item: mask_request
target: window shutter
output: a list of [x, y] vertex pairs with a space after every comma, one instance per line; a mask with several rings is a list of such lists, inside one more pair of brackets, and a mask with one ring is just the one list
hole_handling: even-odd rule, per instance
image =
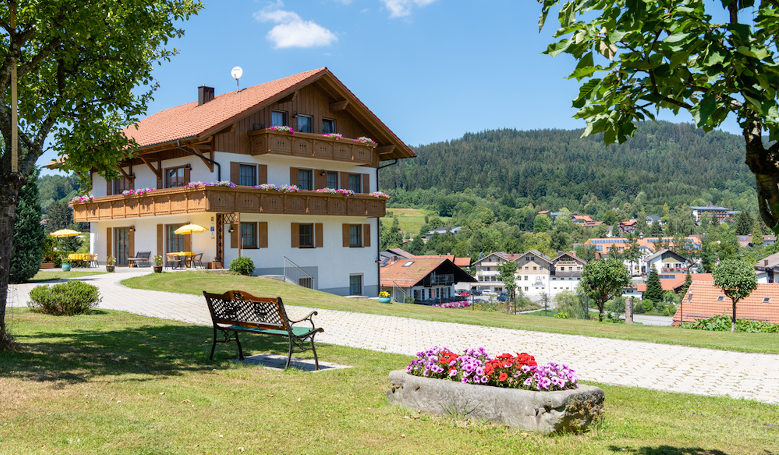
[[157, 228], [157, 255], [162, 256], [164, 256], [164, 232], [163, 225], [158, 223]]
[[112, 229], [110, 228], [106, 228], [106, 257], [108, 256], [112, 256]]
[[129, 257], [136, 257], [135, 251], [134, 236], [134, 231], [130, 230], [132, 231], [128, 231], [128, 255], [132, 255]]
[[258, 165], [257, 168], [257, 176], [258, 180], [257, 184], [267, 184], [267, 165]]
[[238, 185], [240, 184], [240, 163], [234, 162], [230, 162], [230, 181], [235, 184]]
[[321, 223], [317, 223], [314, 225], [315, 231], [315, 248], [319, 248], [323, 247], [323, 224]]
[[258, 237], [257, 239], [258, 243], [257, 248], [268, 248], [268, 222], [259, 222], [257, 231], [258, 233]]
[[185, 251], [190, 252], [192, 251], [191, 240], [192, 235], [191, 234], [187, 234], [184, 236], [185, 240], [185, 246], [184, 244]]
[[191, 170], [189, 167], [185, 167], [187, 168], [184, 168], [184, 185], [186, 185], [190, 183], [190, 174]]
[[107, 186], [106, 195], [113, 195], [113, 181], [109, 180], [107, 180]]
[[362, 174], [362, 179], [363, 193], [370, 193], [370, 175], [368, 174]]
[[299, 248], [300, 246], [300, 238], [299, 223], [291, 223], [291, 247], [294, 248]]
[[350, 245], [350, 237], [349, 233], [350, 229], [350, 225], [348, 224], [343, 224], [342, 227], [342, 237], [343, 247], [349, 247]]
[[160, 167], [157, 168], [160, 170], [160, 174], [157, 178], [157, 189], [163, 189], [164, 187], [164, 181], [163, 176], [165, 175], [164, 171], [161, 167], [161, 163], [160, 162]]
[[363, 247], [370, 247], [371, 245], [370, 229], [371, 225], [369, 224], [364, 224], [363, 227], [363, 237], [362, 241], [363, 243]]
[[290, 170], [290, 185], [297, 185], [298, 183], [298, 168], [291, 167]]
[[315, 176], [314, 175], [315, 185], [315, 190], [325, 188], [327, 187], [327, 175], [325, 170], [314, 170]]
[[[237, 249], [239, 244], [240, 238], [240, 224], [236, 225], [238, 226], [233, 226], [233, 224], [228, 225], [233, 228], [233, 232], [230, 235], [231, 244], [230, 248]], [[228, 231], [229, 231], [229, 227], [228, 226]]]
[[340, 189], [348, 189], [349, 187], [349, 174], [345, 172], [340, 172], [340, 179], [339, 177], [340, 183]]

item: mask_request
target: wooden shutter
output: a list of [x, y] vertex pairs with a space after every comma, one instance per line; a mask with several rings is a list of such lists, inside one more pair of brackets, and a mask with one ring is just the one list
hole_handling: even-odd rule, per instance
[[240, 163], [234, 162], [230, 162], [230, 181], [235, 184], [238, 185], [240, 184]]
[[162, 224], [158, 224], [157, 227], [157, 255], [164, 257], [164, 228]]
[[239, 244], [240, 238], [240, 224], [236, 225], [230, 224], [228, 228], [228, 232], [231, 226], [232, 228], [233, 226], [233, 232], [230, 233], [230, 248], [237, 249]]
[[106, 195], [113, 195], [113, 181], [109, 180], [107, 180], [107, 186]]
[[350, 237], [349, 233], [350, 229], [350, 225], [348, 224], [343, 224], [342, 227], [342, 237], [343, 247], [350, 247]]
[[340, 172], [339, 181], [340, 179], [340, 189], [349, 189], [349, 173], [344, 172]]
[[370, 193], [370, 175], [368, 174], [362, 174], [362, 181], [363, 193]]
[[300, 236], [299, 223], [292, 223], [291, 226], [291, 247], [294, 248], [300, 248]]
[[184, 244], [185, 251], [190, 252], [192, 251], [192, 247], [191, 240], [192, 235], [190, 234], [186, 234], [185, 237], [185, 246]]
[[189, 167], [185, 167], [184, 170], [184, 185], [186, 185], [190, 183], [190, 176], [191, 170]]
[[259, 222], [257, 232], [257, 243], [258, 241], [257, 248], [268, 248], [268, 222]]
[[258, 165], [257, 168], [257, 176], [258, 180], [257, 184], [267, 184], [267, 173], [267, 165]]
[[319, 248], [323, 247], [323, 224], [321, 223], [317, 223], [314, 225], [315, 237], [315, 248]]
[[164, 181], [165, 171], [162, 167], [161, 164], [161, 160], [158, 160], [158, 164], [157, 169], [159, 170], [159, 174], [157, 177], [157, 189], [163, 189], [164, 187]]
[[324, 170], [314, 170], [315, 176], [314, 175], [315, 186], [314, 190], [328, 187], [327, 186], [327, 172]]
[[132, 256], [129, 257], [137, 257], [135, 249], [134, 238], [134, 230], [129, 230], [128, 233], [128, 254]]
[[112, 228], [106, 228], [106, 257], [108, 256], [112, 256]]
[[291, 169], [290, 167], [290, 185], [297, 185], [298, 183], [298, 168], [296, 168], [292, 167]]
[[129, 182], [129, 188], [133, 190], [135, 190], [135, 180], [136, 182], [135, 176], [133, 172], [133, 168], [131, 163], [129, 166], [129, 174], [131, 178]]
[[364, 224], [363, 227], [363, 237], [362, 241], [363, 243], [363, 247], [370, 247], [371, 245], [371, 239], [370, 224]]

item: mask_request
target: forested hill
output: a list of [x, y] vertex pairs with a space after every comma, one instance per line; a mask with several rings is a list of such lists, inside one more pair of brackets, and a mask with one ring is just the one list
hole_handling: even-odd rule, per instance
[[499, 199], [509, 195], [515, 204], [529, 203], [552, 209], [563, 207], [576, 210], [594, 200], [605, 202], [633, 201], [642, 190], [648, 206], [690, 204], [695, 200], [718, 203], [753, 192], [755, 184], [753, 175], [744, 163], [744, 142], [742, 137], [717, 131], [706, 133], [689, 124], [647, 122], [640, 124], [634, 136], [624, 144], [604, 146], [601, 135], [581, 138], [582, 130], [540, 130], [522, 131], [507, 129], [465, 134], [462, 138], [414, 148], [418, 158], [403, 160], [398, 165], [381, 170], [381, 187], [385, 190], [402, 189], [406, 191], [434, 189], [461, 192], [469, 188], [477, 193], [491, 195]]

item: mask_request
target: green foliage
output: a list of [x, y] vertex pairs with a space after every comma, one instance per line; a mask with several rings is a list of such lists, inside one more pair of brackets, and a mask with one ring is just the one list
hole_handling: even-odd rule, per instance
[[[694, 329], [712, 331], [731, 331], [732, 320], [725, 314], [703, 319], [697, 319], [693, 322], [685, 323], [681, 323], [679, 327], [687, 329]], [[779, 324], [773, 324], [763, 321], [756, 321], [741, 319], [737, 319], [735, 325], [735, 332], [763, 333], [779, 333]]]
[[713, 274], [714, 282], [716, 286], [722, 289], [723, 293], [731, 299], [733, 306], [732, 312], [731, 331], [735, 331], [736, 317], [736, 306], [738, 301], [750, 295], [753, 290], [757, 288], [757, 281], [754, 269], [751, 263], [743, 260], [731, 259], [727, 259], [720, 262], [715, 268]]
[[35, 182], [39, 171], [35, 170], [28, 179], [28, 183], [24, 185], [20, 191], [20, 197], [16, 208], [13, 241], [9, 279], [10, 283], [22, 283], [33, 277], [39, 270], [43, 255], [42, 250], [45, 239], [44, 229], [41, 223], [41, 210], [38, 198], [38, 188]]
[[603, 320], [604, 309], [606, 301], [621, 294], [623, 289], [630, 285], [630, 277], [626, 266], [620, 261], [610, 258], [608, 259], [588, 262], [583, 268], [580, 284], [583, 291], [590, 295], [598, 306], [599, 314], [599, 319]]
[[[601, 133], [606, 144], [625, 141], [636, 132], [636, 122], [654, 118], [657, 111], [666, 108], [675, 114], [682, 110], [689, 111], [698, 127], [711, 132], [732, 113], [744, 130], [747, 163], [756, 176], [761, 216], [769, 226], [777, 226], [779, 205], [779, 175], [773, 156], [779, 146], [773, 146], [767, 151], [762, 140], [763, 130], [767, 130], [771, 141], [779, 140], [779, 104], [775, 87], [779, 86], [779, 51], [774, 44], [779, 17], [775, 2], [734, 1], [710, 2], [646, 1], [630, 2], [611, 0], [592, 2], [588, 0], [541, 0], [543, 7], [538, 26], [542, 27], [551, 8], [562, 5], [558, 15], [560, 26], [545, 53], [554, 56], [564, 52], [573, 56], [578, 64], [568, 78], [585, 81], [572, 105], [579, 109], [575, 117], [587, 119], [584, 136]], [[729, 19], [724, 23], [716, 21], [710, 10], [722, 8]]]
[[505, 261], [498, 268], [498, 273], [497, 278], [503, 282], [506, 292], [509, 297], [509, 301], [514, 301], [514, 293], [517, 286], [515, 273], [517, 269], [517, 263], [514, 261]]
[[740, 212], [737, 216], [735, 230], [736, 235], [748, 235], [752, 233], [753, 229], [753, 224], [754, 222], [749, 212]]
[[561, 319], [566, 319], [570, 318], [569, 314], [567, 312], [563, 311], [560, 311], [555, 314], [554, 318]]
[[242, 275], [251, 276], [254, 272], [255, 267], [253, 262], [250, 258], [246, 257], [240, 257], [233, 260], [230, 265], [229, 268], [231, 272], [240, 274]]
[[556, 309], [560, 312], [565, 314], [574, 319], [589, 319], [589, 311], [586, 300], [586, 296], [580, 296], [571, 291], [566, 290], [561, 292], [555, 296], [554, 300]]
[[651, 268], [646, 284], [646, 291], [644, 292], [643, 299], [648, 300], [652, 302], [658, 302], [662, 300], [663, 292], [659, 277], [659, 275], [656, 267], [651, 267]]
[[97, 287], [77, 280], [67, 281], [67, 282], [49, 286], [47, 285], [37, 286], [30, 290], [28, 306], [37, 311], [47, 314], [59, 316], [64, 315], [70, 316], [88, 313], [90, 308], [97, 306], [101, 300]]

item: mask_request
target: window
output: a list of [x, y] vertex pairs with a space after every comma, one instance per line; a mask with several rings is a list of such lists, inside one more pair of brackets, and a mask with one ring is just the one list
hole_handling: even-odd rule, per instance
[[186, 186], [189, 182], [189, 168], [185, 166], [180, 167], [165, 169], [165, 188], [171, 188]]
[[313, 225], [311, 224], [299, 224], [299, 246], [302, 248], [313, 248], [314, 244]]
[[409, 261], [405, 263], [402, 267], [407, 267], [411, 266], [414, 262], [415, 261]]
[[323, 119], [322, 122], [322, 134], [336, 133], [336, 121], [333, 119]]
[[257, 248], [257, 223], [240, 223], [240, 230], [241, 248]]
[[349, 225], [349, 247], [362, 247], [362, 225]]
[[327, 188], [331, 188], [335, 189], [339, 188], [338, 183], [338, 173], [336, 172], [327, 172]]
[[302, 190], [313, 190], [312, 181], [312, 171], [308, 170], [298, 169], [298, 179], [297, 186]]
[[125, 178], [121, 178], [113, 181], [113, 194], [121, 194], [123, 191], [132, 189], [130, 181]]
[[310, 288], [308, 289], [313, 289], [313, 277], [301, 277], [298, 279], [299, 283], [298, 284], [303, 287]]
[[287, 113], [283, 111], [272, 111], [272, 126], [288, 126], [287, 121]]
[[255, 165], [249, 165], [241, 164], [239, 173], [240, 173], [239, 185], [244, 186], [252, 186], [256, 185], [257, 169]]
[[185, 236], [181, 235], [175, 234], [175, 230], [184, 225], [176, 224], [178, 225], [167, 225], [167, 252], [181, 252], [186, 251]]
[[298, 115], [297, 119], [298, 127], [298, 132], [312, 133], [312, 117], [305, 115]]
[[362, 295], [362, 275], [350, 275], [349, 280], [349, 295]]
[[348, 189], [357, 193], [363, 192], [362, 191], [361, 178], [361, 174], [349, 174], [348, 179]]

